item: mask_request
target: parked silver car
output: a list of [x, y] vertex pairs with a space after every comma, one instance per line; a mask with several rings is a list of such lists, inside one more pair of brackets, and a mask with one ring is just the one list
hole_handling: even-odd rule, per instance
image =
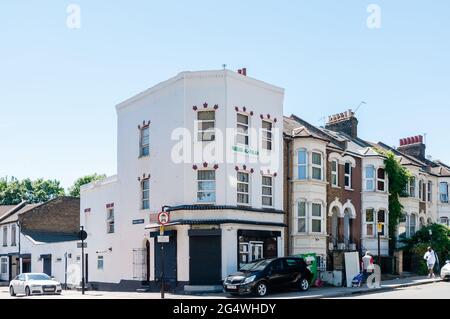
[[42, 273], [24, 273], [26, 274], [21, 274], [11, 281], [9, 287], [9, 291], [11, 296], [15, 296], [18, 294], [23, 294], [27, 296], [35, 295], [56, 294], [61, 294], [62, 290], [61, 284], [53, 279], [47, 275]]
[[447, 262], [446, 260], [446, 264], [441, 270], [441, 278], [444, 280], [449, 280], [450, 282], [450, 260], [448, 260]]

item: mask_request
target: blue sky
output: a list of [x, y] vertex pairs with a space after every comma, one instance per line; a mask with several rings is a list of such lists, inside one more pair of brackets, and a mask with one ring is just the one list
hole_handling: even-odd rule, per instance
[[[225, 63], [232, 69], [247, 67], [251, 76], [286, 88], [285, 114], [295, 113], [314, 124], [320, 124], [323, 117], [355, 107], [363, 100], [367, 102], [358, 112], [361, 138], [397, 145], [399, 138], [428, 132], [428, 152], [434, 158], [450, 162], [450, 151], [448, 140], [450, 121], [450, 3], [446, 0], [422, 1], [405, 0], [387, 1], [372, 0], [234, 1], [88, 1], [84, 0], [58, 1], [43, 0], [39, 1], [4, 0], [0, 4], [0, 176], [59, 178], [66, 188], [78, 177], [93, 172], [111, 174], [116, 172], [116, 125], [115, 104], [183, 70], [218, 69]], [[66, 25], [66, 8], [73, 2], [81, 7], [81, 30], [68, 29]], [[366, 24], [367, 8], [371, 2], [381, 7], [381, 29], [369, 29]]]

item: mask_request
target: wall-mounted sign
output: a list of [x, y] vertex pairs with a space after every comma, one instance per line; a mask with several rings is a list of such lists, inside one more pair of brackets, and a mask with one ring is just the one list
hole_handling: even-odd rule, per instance
[[133, 220], [132, 223], [134, 225], [140, 224], [144, 224], [145, 222], [145, 220], [143, 219], [136, 219], [138, 220]]
[[158, 243], [169, 243], [170, 241], [170, 240], [169, 236], [159, 236], [157, 237]]
[[247, 147], [237, 146], [233, 146], [232, 149], [233, 151], [250, 155], [254, 155], [257, 156], [259, 155], [259, 151], [255, 150], [253, 150]]
[[[77, 243], [77, 248], [82, 248], [82, 243], [80, 242]], [[88, 243], [84, 242], [84, 248], [87, 248], [87, 244]]]

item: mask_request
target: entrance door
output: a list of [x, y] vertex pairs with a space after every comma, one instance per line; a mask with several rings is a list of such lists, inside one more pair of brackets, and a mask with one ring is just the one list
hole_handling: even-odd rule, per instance
[[52, 268], [51, 259], [51, 255], [46, 255], [48, 256], [43, 257], [43, 273], [44, 273], [51, 277], [52, 275]]
[[190, 285], [218, 285], [222, 283], [221, 264], [221, 235], [208, 235], [202, 236], [200, 233], [196, 232], [189, 236], [190, 268]]
[[262, 259], [264, 258], [263, 253], [263, 242], [250, 242], [250, 262], [251, 262]]
[[146, 244], [146, 257], [145, 255], [146, 261], [146, 282], [150, 282], [150, 243], [147, 239]]
[[[155, 280], [160, 284], [162, 269], [162, 254], [161, 245], [163, 245], [164, 253], [164, 268], [165, 286], [168, 289], [175, 289], [177, 282], [177, 235], [176, 231], [170, 231], [165, 233], [170, 239], [169, 243], [163, 243], [165, 244], [158, 243], [157, 236], [155, 239], [155, 261], [154, 270]], [[155, 237], [156, 233], [152, 234], [152, 237]]]

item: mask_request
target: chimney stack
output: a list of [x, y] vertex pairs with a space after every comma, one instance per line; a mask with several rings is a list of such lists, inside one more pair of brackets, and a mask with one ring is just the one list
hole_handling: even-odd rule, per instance
[[356, 138], [358, 135], [358, 121], [356, 117], [354, 112], [350, 109], [343, 113], [339, 113], [328, 117], [328, 121], [325, 128], [333, 131], [340, 132], [344, 133], [348, 135], [352, 138]]
[[240, 74], [244, 76], [247, 76], [247, 68], [241, 68], [243, 69], [238, 69], [238, 74]]
[[420, 160], [425, 160], [426, 158], [426, 146], [424, 143], [424, 139], [422, 135], [417, 135], [419, 136], [416, 136], [405, 138], [400, 139], [400, 145], [398, 148], [398, 150], [406, 154], [414, 157]]

